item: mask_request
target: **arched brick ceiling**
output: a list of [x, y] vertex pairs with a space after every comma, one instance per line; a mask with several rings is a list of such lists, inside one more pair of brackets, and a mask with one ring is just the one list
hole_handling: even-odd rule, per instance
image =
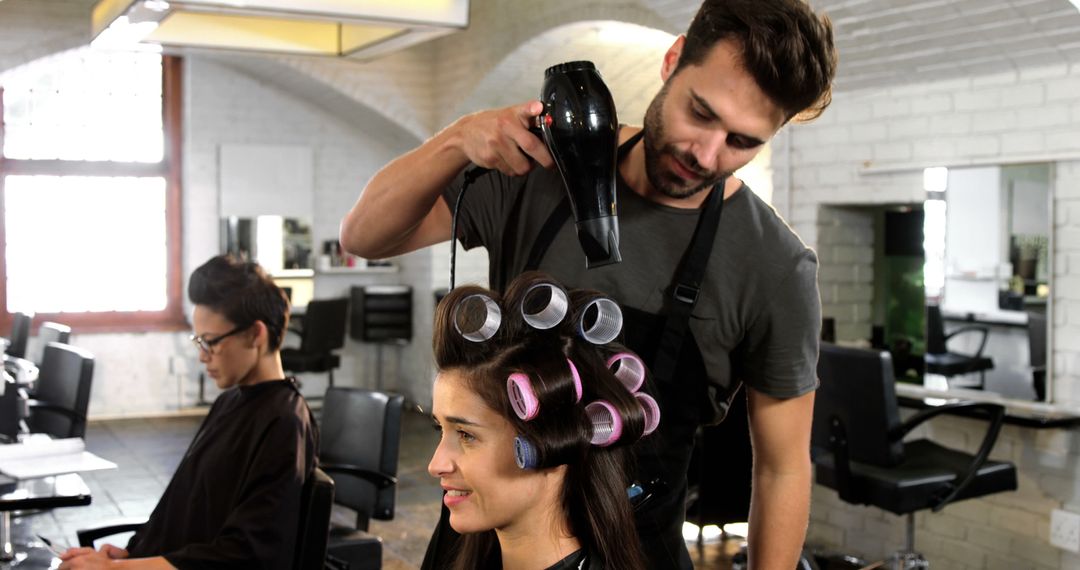
[[[457, 116], [473, 102], [479, 104], [495, 98], [478, 95], [477, 88], [500, 88], [515, 95], [534, 92], [536, 68], [579, 52], [597, 61], [609, 83], [622, 83], [617, 67], [653, 75], [658, 64], [631, 47], [617, 58], [587, 42], [579, 45], [567, 33], [591, 22], [618, 21], [675, 34], [685, 29], [698, 5], [698, 0], [551, 0], [527, 4], [517, 0], [473, 0], [470, 29], [373, 62], [277, 58], [281, 63], [312, 79], [311, 95], [328, 88], [375, 110], [417, 137], [427, 136]], [[1080, 11], [1066, 0], [810, 0], [813, 5], [829, 14], [835, 24], [841, 61], [837, 91], [873, 88], [938, 79], [1014, 71], [1040, 65], [1080, 65]], [[88, 39], [89, 11], [95, 0], [4, 0], [0, 2], [0, 72], [46, 55], [84, 44]], [[549, 55], [533, 53], [538, 45], [552, 46]], [[620, 108], [634, 109], [635, 102], [620, 103]]]
[[557, 63], [585, 59], [594, 62], [613, 95], [621, 122], [632, 124], [640, 124], [648, 104], [661, 85], [660, 68], [662, 57], [675, 38], [672, 34], [638, 25], [611, 21], [569, 23], [545, 32], [522, 44], [510, 53], [466, 94], [451, 115], [456, 116], [473, 110], [514, 104], [539, 97], [546, 68]]

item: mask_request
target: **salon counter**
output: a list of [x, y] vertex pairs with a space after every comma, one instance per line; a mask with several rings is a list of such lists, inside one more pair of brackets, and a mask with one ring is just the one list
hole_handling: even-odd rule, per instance
[[[1022, 402], [1002, 398], [995, 394], [974, 390], [953, 389], [948, 392], [929, 390], [917, 385], [900, 382], [895, 385], [899, 406], [914, 409], [925, 409], [962, 401], [976, 401], [1003, 404], [1006, 408], [1005, 423], [1025, 427], [1040, 429], [1071, 429], [1080, 426], [1080, 414], [1060, 408], [1054, 405], [1037, 402]], [[974, 417], [985, 417], [984, 413], [978, 410], [959, 410], [949, 413], [961, 416]]]

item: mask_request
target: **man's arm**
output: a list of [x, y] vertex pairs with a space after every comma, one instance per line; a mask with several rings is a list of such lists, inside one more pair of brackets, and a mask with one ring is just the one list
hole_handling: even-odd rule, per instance
[[440, 193], [461, 170], [471, 163], [512, 175], [523, 175], [531, 169], [530, 157], [546, 168], [554, 163], [542, 141], [527, 130], [531, 122], [544, 108], [538, 100], [526, 103], [504, 108], [479, 112], [461, 118], [412, 151], [396, 159], [380, 170], [369, 182], [356, 203], [340, 224], [340, 240], [346, 251], [367, 258], [384, 258], [409, 252], [450, 239], [451, 213]]
[[753, 455], [753, 480], [748, 542], [749, 569], [786, 570], [795, 567], [803, 545], [808, 522], [811, 487], [811, 473], [810, 444], [814, 397], [813, 392], [790, 399], [774, 398], [748, 387], [747, 392]]

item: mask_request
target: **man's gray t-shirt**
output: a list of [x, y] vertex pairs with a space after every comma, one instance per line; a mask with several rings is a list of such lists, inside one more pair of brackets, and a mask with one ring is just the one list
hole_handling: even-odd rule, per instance
[[[690, 318], [690, 329], [704, 359], [712, 393], [727, 394], [735, 379], [771, 397], [790, 398], [810, 392], [817, 387], [816, 367], [820, 318], [816, 255], [796, 235], [774, 209], [744, 185], [724, 202], [722, 217], [699, 296]], [[623, 305], [654, 314], [665, 313], [674, 274], [693, 235], [701, 210], [675, 208], [653, 203], [630, 190], [620, 181], [617, 197], [622, 262], [587, 270], [572, 220], [562, 226], [538, 268], [571, 288], [589, 288], [604, 292]], [[565, 195], [558, 171], [535, 168], [528, 176], [511, 178], [494, 171], [480, 176], [468, 189], [460, 209], [458, 235], [466, 249], [481, 245], [488, 248], [492, 275], [515, 276], [523, 271], [542, 225]], [[463, 173], [443, 193], [452, 210], [463, 180]]]

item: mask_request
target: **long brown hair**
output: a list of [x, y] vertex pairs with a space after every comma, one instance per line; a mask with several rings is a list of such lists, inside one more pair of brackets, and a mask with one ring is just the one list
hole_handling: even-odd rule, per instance
[[[580, 338], [578, 328], [590, 301], [602, 295], [594, 291], [570, 291], [568, 316], [547, 331], [532, 327], [521, 317], [521, 309], [533, 285], [548, 284], [561, 288], [552, 278], [535, 271], [518, 276], [509, 286], [505, 296], [476, 286], [460, 286], [449, 293], [437, 308], [433, 339], [436, 366], [443, 371], [458, 371], [468, 386], [491, 408], [509, 420], [516, 431], [535, 445], [540, 469], [566, 464], [567, 468], [560, 504], [569, 529], [589, 555], [599, 558], [603, 567], [630, 570], [645, 568], [633, 521], [633, 512], [626, 493], [631, 466], [629, 447], [643, 435], [646, 420], [641, 405], [607, 367], [607, 357], [627, 350], [615, 342], [599, 346]], [[462, 535], [452, 567], [462, 570], [484, 568], [498, 560], [500, 550], [494, 530]], [[612, 404], [624, 423], [621, 438], [605, 448], [590, 444], [593, 426], [585, 411], [585, 405], [600, 398]], [[538, 415], [527, 422], [517, 417], [507, 395], [507, 377], [514, 373], [524, 373], [529, 377], [540, 407]], [[498, 330], [489, 340], [472, 342], [462, 335], [462, 324], [483, 322], [484, 311], [469, 304], [479, 294], [498, 303], [503, 317]], [[581, 375], [582, 399], [578, 398], [568, 358]]]

